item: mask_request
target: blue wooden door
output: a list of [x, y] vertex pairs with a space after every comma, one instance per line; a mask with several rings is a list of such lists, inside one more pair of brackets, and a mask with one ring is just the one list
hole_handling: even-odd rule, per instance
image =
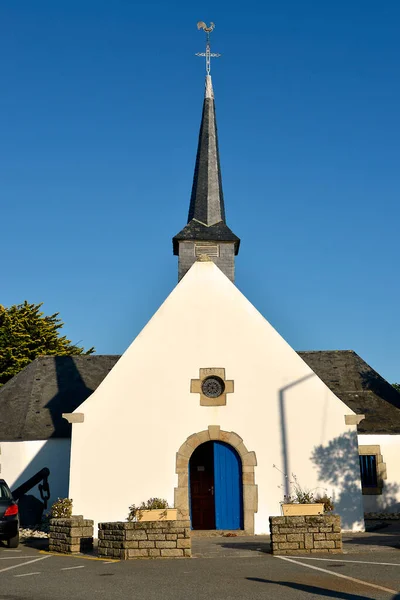
[[214, 444], [214, 483], [215, 515], [216, 529], [228, 530], [243, 529], [243, 510], [242, 487], [242, 478], [241, 459], [234, 449], [230, 446], [222, 442], [216, 441]]

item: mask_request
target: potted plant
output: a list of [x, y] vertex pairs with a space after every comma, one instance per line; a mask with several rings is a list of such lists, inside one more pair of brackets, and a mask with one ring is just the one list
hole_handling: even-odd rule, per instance
[[322, 496], [314, 496], [313, 491], [302, 488], [298, 482], [296, 476], [293, 474], [294, 493], [288, 496], [284, 496], [284, 500], [281, 504], [282, 508], [282, 512], [284, 516], [304, 516], [321, 515], [325, 512], [332, 511], [334, 507], [331, 499], [325, 494]]
[[167, 501], [165, 499], [157, 498], [151, 498], [145, 502], [142, 502], [138, 507], [134, 504], [129, 507], [129, 514], [127, 518], [128, 521], [144, 522], [147, 521], [159, 521], [163, 520], [166, 521], [177, 520], [177, 516], [178, 510], [174, 508], [170, 508]]

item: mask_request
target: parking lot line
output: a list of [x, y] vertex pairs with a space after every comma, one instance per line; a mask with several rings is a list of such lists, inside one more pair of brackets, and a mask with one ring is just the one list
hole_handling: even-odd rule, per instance
[[[104, 558], [94, 557], [96, 556], [90, 556], [78, 553], [74, 554], [63, 553], [57, 552], [51, 552], [43, 550], [39, 551], [40, 554], [45, 554], [48, 556], [62, 557], [75, 558], [83, 560], [102, 561], [104, 561]], [[114, 563], [120, 562], [120, 560], [118, 559], [108, 559], [107, 562]]]
[[311, 560], [322, 561], [335, 562], [348, 563], [365, 564], [378, 565], [391, 566], [395, 566], [400, 567], [400, 563], [391, 563], [383, 562], [365, 561], [349, 560], [333, 559], [323, 558], [309, 557], [301, 556], [301, 560]]
[[0, 573], [24, 566], [44, 560], [48, 558], [50, 558], [50, 556], [46, 556], [44, 557], [38, 558], [33, 560], [17, 564], [18, 565], [12, 565], [12, 566], [1, 569], [0, 568]]
[[85, 568], [84, 565], [80, 565], [80, 566], [69, 567], [61, 568], [61, 570], [69, 570]]
[[348, 576], [312, 565], [303, 563], [283, 556], [276, 556], [276, 558], [299, 565], [328, 574], [334, 576], [367, 586], [386, 592], [393, 594], [397, 594], [399, 590], [395, 590], [387, 588], [368, 582]]
[[29, 573], [14, 575], [14, 577], [25, 577], [41, 574], [41, 572], [32, 572], [34, 573]]
[[0, 557], [0, 560], [24, 560], [29, 558], [33, 558], [37, 555], [30, 555], [26, 556], [14, 556]]

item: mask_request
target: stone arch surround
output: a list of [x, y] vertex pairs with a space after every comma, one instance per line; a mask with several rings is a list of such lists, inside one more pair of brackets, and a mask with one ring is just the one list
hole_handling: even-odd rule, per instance
[[178, 475], [178, 486], [174, 491], [174, 505], [178, 510], [179, 518], [189, 520], [189, 461], [192, 454], [197, 447], [206, 442], [211, 441], [221, 441], [233, 447], [240, 456], [242, 463], [243, 506], [244, 528], [244, 533], [250, 535], [254, 534], [254, 516], [258, 509], [258, 487], [255, 483], [255, 468], [258, 464], [254, 450], [249, 452], [243, 442], [242, 438], [237, 434], [233, 432], [222, 431], [219, 426], [214, 425], [210, 425], [207, 430], [196, 433], [189, 436], [179, 449], [176, 456], [176, 472]]

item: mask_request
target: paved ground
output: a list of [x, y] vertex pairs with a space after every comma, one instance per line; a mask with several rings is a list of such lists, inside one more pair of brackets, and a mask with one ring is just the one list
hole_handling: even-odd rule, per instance
[[389, 530], [374, 533], [345, 536], [345, 554], [341, 556], [320, 555], [316, 557], [273, 557], [268, 553], [269, 543], [267, 536], [227, 538], [218, 537], [193, 539], [194, 559], [145, 560], [114, 562], [77, 557], [56, 556], [41, 552], [39, 548], [21, 545], [17, 551], [0, 546], [0, 600], [79, 600], [95, 598], [99, 600], [114, 599], [159, 600], [203, 600], [211, 598], [217, 600], [305, 600], [331, 598], [346, 600], [400, 600], [400, 532]]

